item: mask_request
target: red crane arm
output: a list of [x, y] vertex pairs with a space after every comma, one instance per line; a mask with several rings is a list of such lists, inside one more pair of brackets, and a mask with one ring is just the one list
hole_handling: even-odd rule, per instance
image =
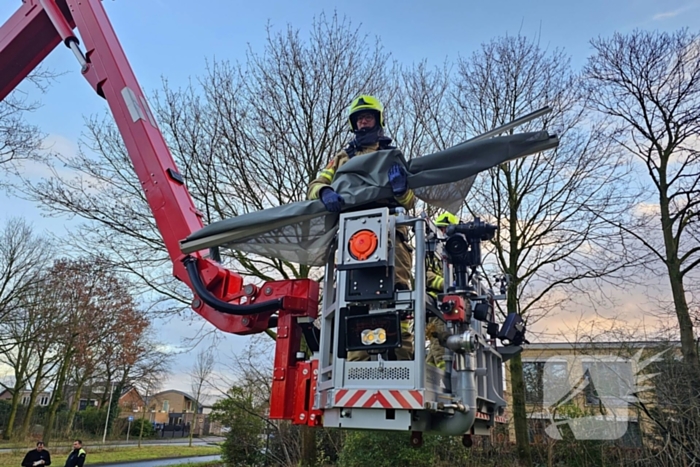
[[[273, 418], [293, 418], [294, 407], [307, 400], [309, 381], [300, 376], [299, 381], [306, 388], [304, 393], [296, 394], [297, 372], [307, 376], [310, 364], [296, 361], [302, 335], [295, 317], [302, 316], [316, 317], [318, 307], [318, 283], [309, 279], [268, 282], [259, 287], [251, 285], [244, 286], [240, 275], [227, 269], [200, 252], [186, 256], [180, 250], [180, 241], [203, 227], [202, 214], [197, 210], [180, 174], [100, 0], [24, 0], [18, 10], [0, 29], [0, 100], [4, 99], [55, 47], [62, 43], [72, 50], [80, 65], [82, 74], [96, 92], [107, 101], [172, 262], [174, 275], [194, 291], [193, 309], [218, 328], [229, 333], [250, 334], [265, 331], [276, 319], [279, 332], [274, 366], [273, 397], [271, 414]], [[74, 33], [74, 28], [79, 31], [83, 44]]]

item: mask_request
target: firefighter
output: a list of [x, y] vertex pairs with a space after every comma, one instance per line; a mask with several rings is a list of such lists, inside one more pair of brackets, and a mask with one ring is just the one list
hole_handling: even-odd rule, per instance
[[[376, 97], [368, 95], [360, 95], [351, 102], [348, 117], [350, 128], [355, 137], [346, 148], [337, 152], [327, 165], [308, 186], [307, 199], [320, 199], [330, 212], [340, 212], [344, 204], [343, 198], [330, 187], [337, 170], [350, 159], [380, 150], [395, 149], [391, 146], [392, 138], [385, 136], [385, 122], [383, 105]], [[408, 226], [399, 226], [396, 230], [395, 267], [395, 290], [410, 290], [412, 279], [412, 250], [408, 242]], [[408, 210], [415, 206], [415, 196], [412, 190], [408, 187], [407, 174], [401, 165], [395, 164], [389, 169], [388, 178], [395, 197], [381, 204], [395, 207], [402, 207]], [[395, 350], [396, 358], [400, 360], [412, 360], [413, 348], [412, 335], [409, 322], [403, 319], [402, 324], [402, 347]], [[367, 352], [348, 352], [348, 361], [364, 361], [369, 359]]]
[[83, 467], [86, 457], [86, 451], [83, 449], [81, 440], [74, 440], [73, 445], [73, 450], [70, 452], [65, 464], [65, 467]]
[[[434, 316], [429, 319], [426, 333], [429, 337], [430, 341], [429, 350], [426, 359], [427, 364], [431, 365], [443, 370], [445, 369], [444, 356], [444, 349], [439, 343], [438, 339], [431, 334], [436, 333], [441, 333], [446, 331], [445, 322]], [[444, 288], [444, 280], [443, 276], [442, 263], [439, 258], [433, 258], [427, 266], [426, 278], [427, 292], [433, 299], [438, 299], [438, 294], [443, 292]], [[453, 214], [446, 212], [436, 217], [434, 221], [435, 226], [444, 233], [446, 228], [450, 225], [454, 225], [459, 223], [459, 219]]]

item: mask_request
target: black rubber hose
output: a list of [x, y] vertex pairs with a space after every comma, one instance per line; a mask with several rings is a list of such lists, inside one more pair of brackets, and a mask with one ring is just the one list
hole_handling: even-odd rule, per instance
[[281, 298], [248, 305], [234, 305], [219, 299], [212, 294], [204, 285], [197, 268], [197, 258], [191, 256], [187, 256], [184, 261], [185, 266], [194, 291], [199, 296], [202, 301], [216, 310], [223, 313], [228, 314], [244, 316], [276, 311], [282, 308], [283, 302]]

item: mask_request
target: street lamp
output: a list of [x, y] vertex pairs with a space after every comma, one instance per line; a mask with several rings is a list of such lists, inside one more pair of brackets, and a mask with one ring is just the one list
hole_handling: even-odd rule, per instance
[[112, 382], [111, 385], [110, 398], [109, 396], [108, 408], [103, 435], [102, 443], [105, 445], [108, 426], [111, 407], [112, 400], [114, 389], [114, 382]]

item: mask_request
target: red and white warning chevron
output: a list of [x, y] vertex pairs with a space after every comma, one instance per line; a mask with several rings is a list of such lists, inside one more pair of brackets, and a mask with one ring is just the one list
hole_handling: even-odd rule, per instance
[[[490, 420], [490, 415], [481, 412], [477, 412], [475, 418], [485, 420], [487, 421]], [[495, 420], [493, 420], [497, 423], [508, 423], [508, 421], [506, 417], [500, 416], [495, 416]]]
[[340, 407], [402, 409], [423, 409], [423, 399], [422, 391], [416, 390], [373, 390], [351, 389], [340, 389], [335, 394], [335, 406]]

